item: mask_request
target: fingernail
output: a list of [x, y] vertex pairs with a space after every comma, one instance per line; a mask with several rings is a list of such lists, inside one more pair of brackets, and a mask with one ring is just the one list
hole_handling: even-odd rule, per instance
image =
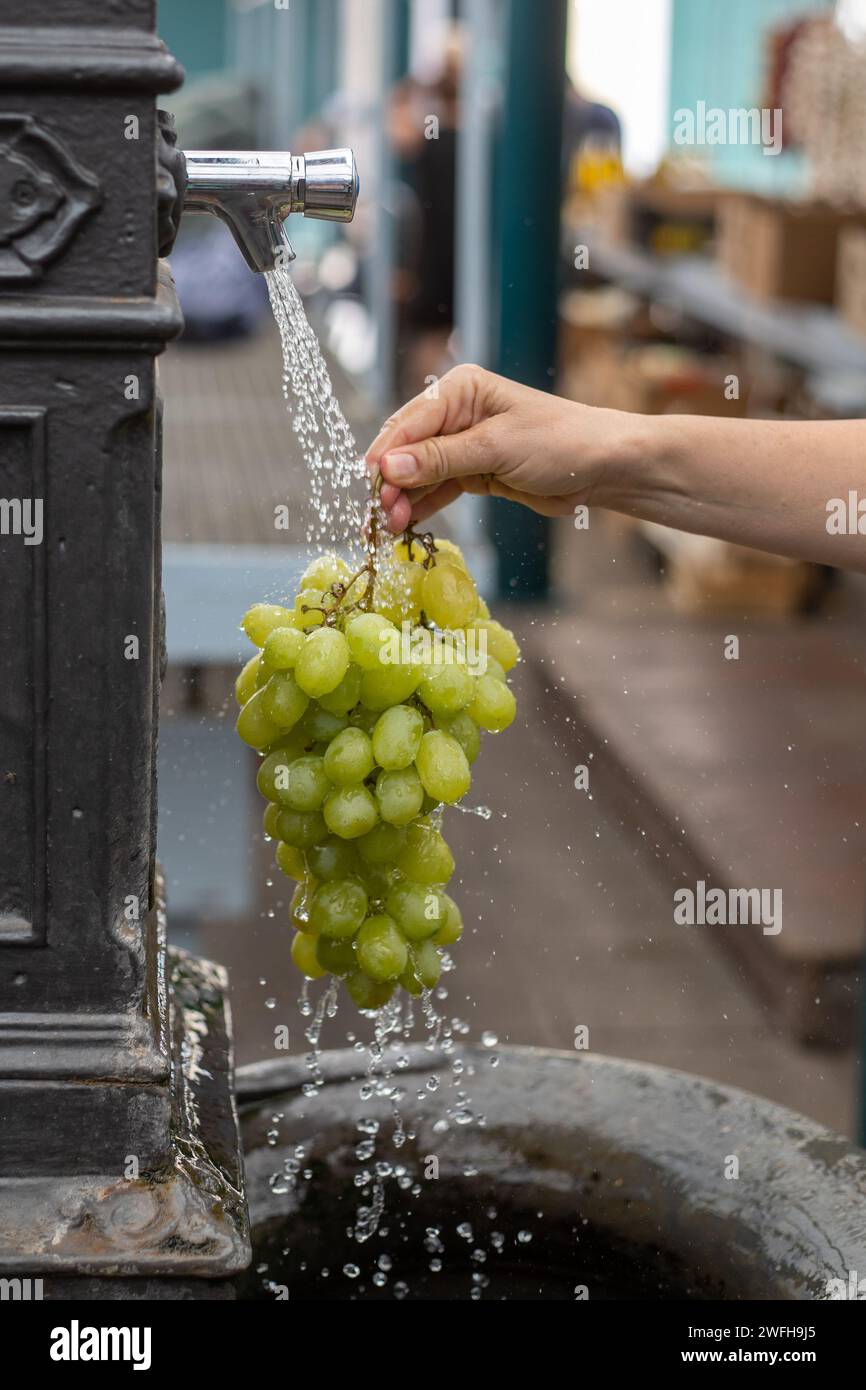
[[417, 473], [417, 462], [414, 456], [403, 453], [392, 453], [386, 455], [382, 462], [387, 465], [387, 472], [388, 480], [394, 483], [409, 483]]

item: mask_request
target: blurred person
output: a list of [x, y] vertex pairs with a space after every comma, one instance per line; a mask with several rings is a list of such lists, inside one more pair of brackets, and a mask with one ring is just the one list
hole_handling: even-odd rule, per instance
[[395, 296], [398, 308], [398, 351], [402, 359], [400, 377], [403, 390], [417, 390], [429, 375], [440, 374], [454, 322], [455, 234], [457, 138], [462, 42], [459, 26], [451, 25], [444, 44], [440, 72], [427, 84], [412, 78], [398, 84], [390, 97], [387, 130], [396, 157], [401, 188], [397, 201], [397, 263], [395, 277]]
[[464, 492], [508, 498], [546, 516], [569, 516], [579, 505], [594, 506], [795, 559], [866, 572], [866, 421], [773, 421], [674, 415], [644, 415], [584, 405], [518, 384], [474, 365], [462, 365], [441, 378], [436, 399], [422, 393], [390, 417], [368, 451], [368, 465], [382, 473], [381, 500], [393, 532], [424, 521]]
[[570, 78], [566, 75], [563, 120], [562, 147], [563, 179], [574, 178], [575, 161], [580, 161], [581, 152], [590, 147], [599, 151], [620, 156], [622, 141], [621, 123], [615, 112], [604, 104], [589, 100], [579, 93]]

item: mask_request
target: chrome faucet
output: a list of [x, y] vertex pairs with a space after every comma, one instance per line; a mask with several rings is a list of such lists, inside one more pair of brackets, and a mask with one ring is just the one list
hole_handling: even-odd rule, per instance
[[345, 222], [353, 219], [359, 184], [353, 153], [348, 148], [294, 155], [288, 152], [224, 151], [186, 151], [187, 184], [183, 209], [214, 214], [228, 224], [249, 266], [260, 273], [273, 268], [281, 251], [285, 260], [295, 256], [281, 225], [288, 215], [297, 211], [308, 217]]

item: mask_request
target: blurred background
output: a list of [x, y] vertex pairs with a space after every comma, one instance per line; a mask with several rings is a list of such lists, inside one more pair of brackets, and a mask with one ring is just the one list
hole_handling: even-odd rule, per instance
[[[630, 410], [797, 419], [866, 416], [866, 0], [543, 0], [160, 0], [160, 32], [188, 74], [172, 104], [183, 148], [354, 149], [362, 181], [357, 216], [349, 227], [292, 219], [293, 272], [361, 451], [391, 408], [464, 359], [576, 400]], [[518, 722], [478, 759], [471, 800], [490, 816], [448, 813], [466, 930], [441, 1008], [479, 1038], [612, 1053], [702, 1073], [766, 1095], [851, 1133], [859, 1130], [863, 1035], [866, 580], [603, 514], [549, 523], [502, 503], [465, 498], [446, 518], [498, 616], [522, 639]], [[306, 1050], [286, 918], [288, 893], [261, 833], [254, 755], [236, 740], [231, 685], [246, 644], [237, 623], [251, 601], [285, 595], [307, 561], [308, 485], [283, 396], [279, 343], [262, 277], [250, 274], [227, 231], [213, 220], [187, 217], [171, 260], [186, 318], [185, 337], [165, 354], [164, 559], [169, 670], [163, 691], [160, 761], [160, 844], [173, 938], [229, 966], [240, 1061], [273, 1056], [274, 1027], [288, 1025], [295, 1050]], [[784, 927], [676, 925], [673, 892], [697, 883], [783, 890]], [[345, 1007], [325, 1030], [324, 1045], [342, 1046], [359, 1021]], [[288, 507], [289, 529], [274, 528], [277, 507]]]

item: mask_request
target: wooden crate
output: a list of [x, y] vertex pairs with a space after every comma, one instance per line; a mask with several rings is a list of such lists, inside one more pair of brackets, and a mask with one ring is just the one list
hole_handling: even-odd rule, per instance
[[722, 268], [738, 283], [758, 298], [833, 303], [836, 292], [837, 257], [840, 235], [844, 228], [857, 223], [860, 214], [852, 210], [842, 210], [820, 202], [799, 202], [765, 198], [750, 194], [739, 194], [724, 201], [720, 207], [717, 258]]
[[688, 615], [724, 615], [786, 618], [801, 613], [821, 586], [820, 568], [809, 563], [794, 561], [756, 551], [713, 538], [686, 533], [643, 520], [639, 525], [640, 532], [664, 558], [666, 591], [673, 610]]

